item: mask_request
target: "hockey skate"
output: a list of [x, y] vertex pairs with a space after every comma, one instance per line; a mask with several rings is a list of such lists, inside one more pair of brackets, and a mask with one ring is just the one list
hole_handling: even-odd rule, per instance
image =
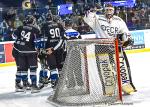
[[51, 80], [51, 87], [54, 89], [56, 89], [56, 87], [58, 80]]
[[32, 84], [31, 87], [31, 93], [36, 93], [40, 92], [40, 88], [35, 84]]
[[31, 84], [27, 81], [23, 81], [23, 85], [24, 91], [29, 90], [31, 90]]
[[50, 83], [49, 79], [47, 78], [41, 77], [39, 81], [39, 83], [47, 84]]
[[47, 87], [50, 82], [48, 78], [41, 77], [39, 80], [39, 88], [41, 89], [45, 87], [46, 85]]
[[15, 86], [15, 91], [18, 92], [24, 92], [23, 85], [22, 87], [21, 83], [16, 83]]

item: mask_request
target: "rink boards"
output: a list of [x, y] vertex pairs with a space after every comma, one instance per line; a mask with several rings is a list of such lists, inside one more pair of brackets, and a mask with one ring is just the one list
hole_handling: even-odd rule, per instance
[[[150, 38], [149, 33], [150, 35], [150, 29], [146, 29], [148, 30], [140, 30], [130, 31], [131, 35], [134, 40], [134, 43], [132, 47], [127, 47], [129, 48], [125, 49], [127, 54], [137, 53], [146, 52], [150, 52], [150, 41], [149, 43]], [[14, 58], [13, 59], [12, 54], [13, 42], [15, 41], [10, 41], [6, 42], [0, 42], [0, 67], [5, 66], [15, 65]], [[96, 38], [96, 35], [94, 34], [87, 34], [85, 35], [81, 35], [83, 39], [92, 38]]]

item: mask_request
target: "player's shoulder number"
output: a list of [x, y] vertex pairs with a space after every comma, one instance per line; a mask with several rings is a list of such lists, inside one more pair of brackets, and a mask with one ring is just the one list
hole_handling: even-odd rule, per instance
[[27, 41], [31, 40], [30, 39], [31, 32], [25, 32], [23, 29], [21, 32], [21, 39]]

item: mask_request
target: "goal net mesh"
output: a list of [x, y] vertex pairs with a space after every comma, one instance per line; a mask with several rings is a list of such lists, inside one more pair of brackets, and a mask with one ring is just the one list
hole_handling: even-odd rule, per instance
[[48, 100], [52, 103], [57, 105], [66, 106], [78, 106], [89, 105], [113, 103], [117, 101], [118, 101], [119, 97], [118, 86], [116, 57], [115, 50], [115, 46], [114, 39], [93, 39], [89, 40], [69, 40], [67, 43], [67, 54], [63, 67], [62, 72], [59, 79], [57, 87], [55, 91], [54, 95], [49, 96]]

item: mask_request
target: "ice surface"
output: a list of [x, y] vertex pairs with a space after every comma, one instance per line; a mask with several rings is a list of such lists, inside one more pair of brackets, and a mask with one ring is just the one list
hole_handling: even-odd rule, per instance
[[[52, 93], [52, 89], [50, 87], [46, 87], [39, 93], [31, 94], [30, 92], [22, 93], [16, 93], [15, 90], [14, 85], [15, 87], [15, 78], [16, 68], [15, 66], [11, 66], [9, 67], [0, 67], [0, 107], [53, 107], [47, 100], [48, 96]], [[138, 91], [132, 95], [127, 96], [123, 96], [124, 103], [123, 104], [123, 105], [118, 104], [114, 105], [111, 105], [111, 107], [128, 107], [126, 106], [135, 107], [148, 107], [150, 104], [150, 84], [149, 86], [150, 78], [150, 73], [149, 69], [150, 65], [150, 53], [138, 53], [134, 54], [128, 54], [128, 57], [130, 62], [132, 73], [133, 82], [136, 87]]]

